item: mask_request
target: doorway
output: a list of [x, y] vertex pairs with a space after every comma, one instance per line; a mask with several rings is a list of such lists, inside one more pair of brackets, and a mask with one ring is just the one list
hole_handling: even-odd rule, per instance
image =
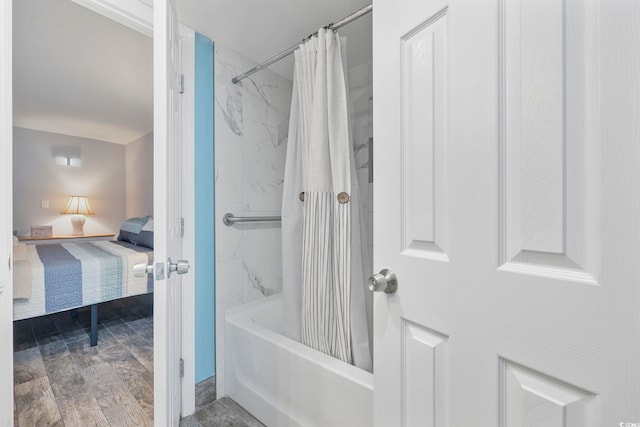
[[[125, 273], [135, 261], [151, 262], [153, 247], [153, 125], [153, 39], [68, 0], [45, 1], [14, 2], [13, 15], [13, 126], [13, 188], [14, 271], [14, 425], [62, 422], [68, 424], [152, 425], [153, 419], [153, 279], [128, 277]], [[81, 235], [71, 227], [65, 206], [71, 194], [87, 197], [87, 214]], [[54, 269], [68, 269], [72, 263], [79, 275], [56, 282]], [[97, 308], [97, 346], [92, 341], [92, 309]], [[70, 262], [69, 266], [58, 264], [62, 257]], [[17, 291], [23, 286], [27, 288], [22, 296]], [[127, 228], [139, 222], [140, 229]]]

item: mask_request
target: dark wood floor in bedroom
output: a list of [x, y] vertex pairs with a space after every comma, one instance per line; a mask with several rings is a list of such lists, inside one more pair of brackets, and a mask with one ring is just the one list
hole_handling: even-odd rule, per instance
[[[99, 338], [97, 347], [89, 347], [90, 313], [88, 308], [80, 309], [76, 319], [67, 312], [14, 322], [14, 423], [16, 427], [49, 426], [153, 426], [153, 295], [149, 294], [100, 304], [98, 313]], [[194, 414], [180, 421], [182, 427], [230, 426], [243, 427], [259, 427], [263, 425], [231, 399], [224, 397], [201, 408]]]
[[83, 426], [95, 425], [100, 426], [153, 426], [153, 295], [149, 294], [100, 304], [98, 313], [99, 325], [99, 339], [97, 347], [90, 347], [88, 334], [90, 323], [89, 309], [80, 309], [76, 320], [67, 312], [14, 322], [14, 390], [15, 394], [14, 417], [16, 426], [29, 427], [38, 425]]

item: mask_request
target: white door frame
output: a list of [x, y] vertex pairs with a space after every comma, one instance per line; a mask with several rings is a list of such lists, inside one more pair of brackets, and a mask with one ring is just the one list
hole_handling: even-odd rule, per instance
[[189, 273], [182, 276], [182, 358], [184, 362], [184, 375], [182, 379], [181, 405], [182, 417], [188, 416], [195, 412], [195, 276], [197, 268], [195, 261], [195, 176], [194, 171], [195, 147], [195, 31], [181, 24], [178, 29], [181, 37], [182, 70], [184, 77], [184, 92], [181, 99], [182, 103], [182, 188], [182, 210], [184, 218], [184, 234], [182, 240], [182, 257], [190, 262], [191, 267]]
[[[13, 211], [12, 204], [12, 62], [12, 1], [1, 1], [0, 6], [0, 55], [3, 59], [0, 68], [0, 169], [0, 195], [4, 200], [0, 208], [0, 256], [4, 259], [5, 252], [11, 254], [12, 247], [11, 236]], [[183, 331], [187, 332], [182, 335], [183, 358], [185, 362], [185, 375], [182, 381], [182, 416], [193, 414], [195, 403], [194, 351], [194, 304], [195, 266], [191, 267], [190, 273], [182, 277], [182, 318]], [[72, 0], [74, 2], [148, 36], [153, 37], [153, 8], [141, 0]], [[180, 30], [184, 44], [183, 70], [185, 77], [185, 96], [183, 100], [183, 139], [185, 152], [183, 169], [189, 178], [187, 171], [192, 171], [194, 167], [186, 167], [189, 158], [193, 162], [194, 109], [193, 105], [194, 55], [193, 31], [181, 25]], [[8, 355], [0, 354], [3, 367], [2, 372], [9, 374], [0, 376], [0, 425], [10, 425], [13, 421], [13, 356], [12, 346], [6, 346]], [[194, 179], [188, 179], [183, 179], [183, 214], [185, 218], [185, 236], [183, 240], [183, 253], [186, 259], [194, 259], [195, 246], [194, 241], [195, 231], [193, 225], [195, 221], [194, 198]], [[6, 298], [7, 293], [0, 293], [0, 337], [3, 342], [13, 342], [12, 298]], [[3, 282], [5, 291], [12, 288], [12, 276], [7, 268], [0, 267], [0, 288]], [[154, 307], [154, 315], [162, 316], [162, 307]], [[2, 261], [0, 266], [7, 265]]]
[[[0, 343], [13, 343], [12, 302], [12, 273], [6, 260], [12, 253], [12, 185], [12, 79], [12, 1], [1, 1], [0, 6], [0, 70], [0, 196], [3, 200], [0, 208]], [[12, 425], [13, 421], [13, 345], [2, 345], [0, 351], [0, 363], [2, 367], [0, 371], [0, 425]]]

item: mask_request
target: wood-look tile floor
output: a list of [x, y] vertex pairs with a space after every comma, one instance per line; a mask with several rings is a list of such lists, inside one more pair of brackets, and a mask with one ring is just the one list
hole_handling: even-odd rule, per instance
[[194, 414], [181, 420], [180, 427], [266, 427], [259, 421], [243, 408], [231, 399], [226, 396], [211, 403], [200, 409]]
[[90, 313], [88, 308], [80, 309], [77, 318], [72, 318], [70, 311], [14, 322], [14, 424], [19, 427], [50, 426], [153, 426], [153, 295], [143, 295], [100, 304], [98, 309], [99, 331], [98, 345], [90, 348], [89, 337]]

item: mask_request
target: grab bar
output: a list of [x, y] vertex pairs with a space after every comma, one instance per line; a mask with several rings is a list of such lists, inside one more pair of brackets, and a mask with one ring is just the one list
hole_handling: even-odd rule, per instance
[[281, 216], [266, 216], [244, 217], [237, 217], [230, 213], [226, 213], [223, 217], [223, 222], [226, 226], [230, 226], [236, 223], [243, 223], [266, 222], [277, 222], [281, 221]]

